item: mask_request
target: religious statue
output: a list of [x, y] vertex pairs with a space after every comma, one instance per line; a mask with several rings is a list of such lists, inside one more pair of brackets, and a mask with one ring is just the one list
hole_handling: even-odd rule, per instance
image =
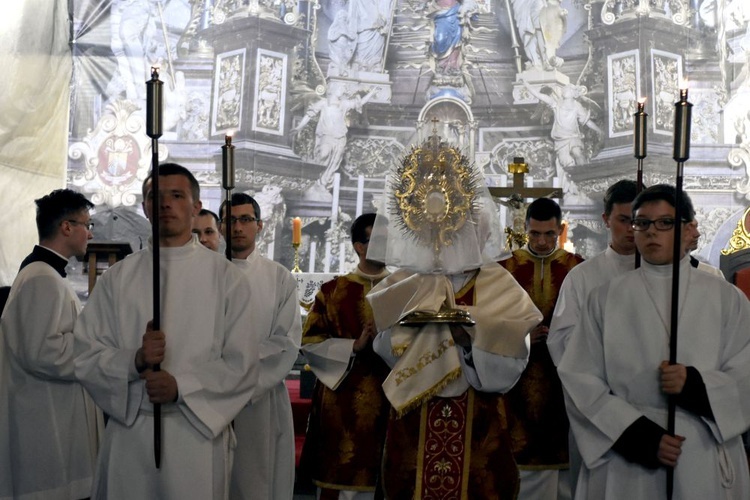
[[357, 44], [356, 35], [350, 28], [348, 15], [346, 9], [340, 9], [335, 15], [327, 34], [330, 62], [328, 68], [328, 76], [348, 76], [348, 74]]
[[390, 22], [393, 0], [350, 0], [348, 17], [351, 31], [356, 37], [356, 46], [353, 57], [353, 67], [358, 70], [368, 72], [381, 72], [385, 47], [385, 41]]
[[338, 169], [343, 158], [347, 141], [348, 127], [349, 123], [347, 116], [350, 111], [362, 112], [362, 108], [376, 93], [378, 89], [373, 87], [365, 96], [354, 95], [345, 97], [345, 87], [338, 85], [330, 87], [325, 98], [317, 101], [310, 105], [305, 115], [298, 125], [291, 131], [295, 134], [302, 130], [315, 116], [319, 115], [315, 133], [316, 138], [315, 147], [315, 158], [322, 163], [327, 167], [317, 182], [328, 190], [332, 186], [334, 175]]
[[599, 109], [598, 105], [585, 95], [587, 91], [586, 87], [568, 84], [559, 89], [554, 89], [548, 94], [538, 91], [524, 80], [521, 80], [526, 89], [535, 97], [548, 106], [554, 115], [554, 119], [551, 136], [555, 144], [556, 159], [559, 175], [563, 167], [586, 164], [585, 147], [583, 141], [584, 135], [580, 127], [584, 126], [590, 128], [600, 137], [605, 134], [591, 118], [591, 109]]
[[430, 46], [430, 54], [433, 59], [436, 73], [455, 73], [461, 70], [463, 62], [462, 46], [468, 36], [468, 24], [472, 15], [476, 12], [477, 6], [474, 0], [435, 0], [431, 11], [427, 14], [433, 20], [433, 37]]
[[556, 55], [556, 51], [559, 47], [560, 42], [567, 29], [567, 11], [560, 6], [560, 0], [511, 0], [516, 27], [520, 35], [524, 50], [528, 59], [527, 68], [533, 67], [549, 71], [561, 66], [564, 61]]

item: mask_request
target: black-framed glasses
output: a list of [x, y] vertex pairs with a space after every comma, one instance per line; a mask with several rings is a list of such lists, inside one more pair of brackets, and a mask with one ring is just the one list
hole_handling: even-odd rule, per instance
[[81, 225], [85, 227], [88, 231], [92, 231], [95, 225], [93, 221], [86, 222], [82, 222], [74, 220], [65, 220], [68, 222], [74, 225]]
[[676, 220], [673, 218], [662, 218], [654, 220], [643, 218], [637, 218], [632, 220], [632, 227], [634, 231], [647, 231], [651, 224], [653, 224], [656, 230], [663, 231], [667, 231], [673, 229], [675, 225]]
[[[245, 216], [235, 217], [230, 217], [231, 224], [235, 224], [239, 223], [245, 225], [254, 222], [258, 221], [258, 219], [254, 217], [249, 216]], [[222, 223], [226, 223], [228, 219], [224, 218], [219, 221]]]

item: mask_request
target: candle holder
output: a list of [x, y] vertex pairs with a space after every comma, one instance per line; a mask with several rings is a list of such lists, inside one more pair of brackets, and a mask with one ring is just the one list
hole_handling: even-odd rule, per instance
[[300, 243], [292, 243], [292, 245], [294, 249], [294, 265], [292, 270], [290, 271], [293, 273], [300, 273], [302, 272], [299, 265], [300, 260], [299, 257], [299, 251]]

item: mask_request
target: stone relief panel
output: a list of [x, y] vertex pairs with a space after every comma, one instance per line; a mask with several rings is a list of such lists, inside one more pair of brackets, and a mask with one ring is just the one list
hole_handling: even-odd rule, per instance
[[211, 135], [227, 134], [242, 127], [241, 121], [243, 101], [243, 96], [246, 50], [240, 49], [217, 55], [216, 59], [214, 83], [212, 118]]
[[640, 64], [637, 49], [607, 56], [607, 66], [609, 90], [609, 104], [608, 129], [609, 137], [633, 135], [633, 114], [636, 109], [636, 104], [640, 94]]
[[679, 97], [680, 86], [683, 82], [682, 65], [682, 57], [676, 54], [672, 54], [652, 48], [651, 53], [651, 64], [652, 84], [651, 93], [653, 97], [651, 105], [652, 113], [651, 123], [656, 134], [671, 135], [674, 129], [674, 104]]
[[284, 135], [283, 127], [285, 114], [286, 98], [287, 64], [288, 55], [284, 54], [258, 49], [256, 63], [255, 88], [253, 120], [251, 129], [276, 135]]

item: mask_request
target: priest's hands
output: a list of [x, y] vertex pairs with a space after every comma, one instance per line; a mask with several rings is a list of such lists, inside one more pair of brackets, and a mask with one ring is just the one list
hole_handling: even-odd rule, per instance
[[377, 333], [374, 323], [368, 322], [364, 327], [359, 337], [355, 341], [353, 345], [353, 351], [356, 353], [360, 352], [366, 348], [374, 339]]
[[662, 435], [657, 453], [657, 457], [660, 463], [669, 467], [674, 467], [677, 465], [678, 459], [681, 453], [681, 448], [682, 444], [685, 440], [685, 437], [677, 435], [678, 436], [672, 436], [668, 434]]
[[687, 379], [687, 369], [685, 365], [677, 364], [670, 365], [668, 361], [664, 360], [660, 365], [660, 379], [662, 392], [671, 395], [677, 395], [682, 393], [684, 387]]

